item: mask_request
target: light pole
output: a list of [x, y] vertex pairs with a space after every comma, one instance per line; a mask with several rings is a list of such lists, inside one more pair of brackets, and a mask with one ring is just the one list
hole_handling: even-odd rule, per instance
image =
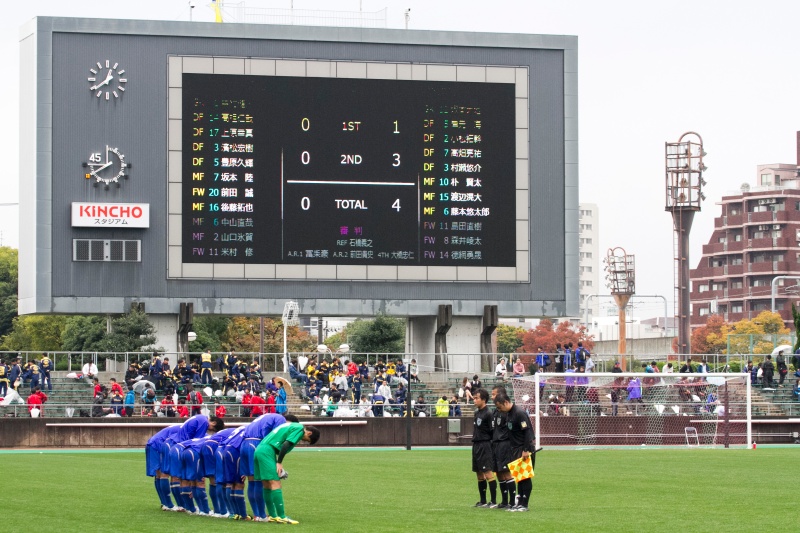
[[678, 324], [678, 350], [680, 354], [690, 354], [690, 319], [689, 236], [695, 212], [701, 211], [701, 202], [706, 199], [701, 189], [706, 183], [702, 176], [706, 168], [703, 162], [705, 153], [701, 136], [694, 132], [686, 132], [674, 143], [665, 143], [665, 189], [666, 195], [665, 210], [671, 212], [673, 219], [674, 235], [673, 250], [675, 250], [675, 275], [676, 317]]
[[288, 372], [288, 360], [287, 337], [287, 329], [291, 326], [297, 326], [299, 323], [299, 306], [297, 302], [293, 301], [289, 301], [285, 303], [282, 317], [283, 327], [283, 372]]
[[606, 283], [618, 307], [618, 324], [619, 328], [618, 341], [618, 349], [621, 359], [622, 368], [627, 372], [626, 357], [626, 322], [625, 309], [631, 297], [635, 292], [635, 257], [626, 253], [624, 249], [619, 247], [608, 250], [607, 255], [604, 260], [606, 273]]

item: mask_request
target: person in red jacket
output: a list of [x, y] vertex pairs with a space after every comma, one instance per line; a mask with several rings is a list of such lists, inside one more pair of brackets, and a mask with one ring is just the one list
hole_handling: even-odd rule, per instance
[[118, 383], [117, 382], [115, 378], [111, 378], [110, 381], [110, 391], [109, 395], [112, 396], [115, 392], [119, 392], [120, 396], [124, 396], [124, 392], [120, 384]]
[[225, 406], [221, 404], [220, 404], [216, 406], [215, 411], [215, 416], [218, 418], [224, 418], [227, 412], [227, 410]]
[[265, 413], [265, 406], [267, 402], [259, 395], [254, 395], [250, 401], [251, 411], [251, 417], [255, 418]]
[[189, 418], [189, 411], [185, 398], [179, 398], [178, 401], [179, 402], [176, 408], [179, 418]]
[[48, 398], [45, 393], [41, 391], [40, 387], [37, 386], [27, 400], [27, 404], [30, 412], [35, 408], [39, 409], [40, 413], [39, 416], [42, 417], [44, 416], [43, 404], [48, 400]]
[[250, 417], [250, 404], [253, 397], [251, 393], [249, 388], [244, 390], [244, 394], [242, 398], [242, 417]]
[[100, 394], [102, 393], [102, 385], [100, 385], [99, 380], [96, 376], [93, 380], [94, 391], [93, 398], [95, 398]]

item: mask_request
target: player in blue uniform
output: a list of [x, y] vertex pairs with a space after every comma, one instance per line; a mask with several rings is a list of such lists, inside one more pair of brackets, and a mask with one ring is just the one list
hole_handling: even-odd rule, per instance
[[[215, 478], [218, 496], [224, 500], [228, 514], [234, 517], [241, 517], [246, 516], [246, 506], [242, 489], [241, 479], [238, 475], [239, 448], [243, 439], [242, 434], [247, 426], [240, 426], [225, 440], [219, 443], [215, 451]], [[239, 488], [235, 489], [237, 481]], [[243, 506], [245, 510], [241, 511]]]
[[[193, 439], [176, 444], [170, 450], [171, 455], [178, 456], [180, 472], [178, 476], [181, 480], [181, 492], [183, 500], [188, 503], [186, 509], [192, 513], [196, 503], [198, 509], [197, 514], [212, 516], [208, 501], [205, 484], [205, 479], [208, 469], [205, 463], [208, 457], [208, 453], [203, 451], [212, 443], [218, 443], [226, 439], [234, 430], [229, 429], [207, 436]], [[214, 459], [212, 453], [210, 460], [213, 465]], [[210, 470], [213, 476], [213, 466]]]
[[[205, 415], [199, 415], [189, 419], [181, 425], [176, 425], [165, 428], [149, 439], [145, 447], [146, 457], [146, 474], [151, 477], [155, 477], [155, 487], [162, 505], [162, 510], [180, 510], [181, 505], [180, 490], [180, 483], [170, 483], [169, 477], [169, 448], [173, 443], [180, 442], [205, 435], [208, 430], [215, 432], [224, 428], [224, 423], [222, 419], [214, 418], [210, 420]], [[177, 505], [173, 505], [170, 499], [170, 489]]]
[[[267, 517], [261, 484], [254, 481], [254, 456], [255, 450], [263, 438], [267, 436], [272, 430], [286, 422], [287, 418], [279, 414], [264, 414], [246, 426], [243, 435], [243, 440], [241, 444], [238, 469], [238, 474], [242, 479], [247, 477], [247, 498], [250, 503], [256, 521], [266, 521]], [[289, 417], [297, 421], [295, 417], [289, 415]]]
[[203, 464], [204, 476], [209, 479], [208, 495], [212, 502], [214, 510], [213, 516], [223, 518], [228, 518], [227, 502], [224, 493], [224, 487], [221, 483], [218, 488], [216, 477], [216, 451], [220, 444], [229, 438], [236, 430], [236, 428], [227, 428], [215, 434], [204, 442], [200, 450]]

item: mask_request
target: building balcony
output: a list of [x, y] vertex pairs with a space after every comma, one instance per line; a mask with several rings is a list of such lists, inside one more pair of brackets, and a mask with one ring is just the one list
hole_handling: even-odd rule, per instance
[[728, 288], [727, 290], [728, 294], [728, 298], [733, 299], [740, 299], [747, 294], [747, 289], [743, 288]]
[[725, 276], [726, 272], [725, 271], [726, 267], [723, 266], [719, 267], [710, 267], [704, 266], [694, 269], [690, 269], [690, 279], [717, 278]]
[[726, 251], [726, 243], [716, 242], [718, 243], [714, 243], [703, 245], [702, 250], [703, 255], [712, 255], [719, 254]]
[[784, 261], [765, 261], [767, 262], [749, 263], [748, 266], [748, 272], [753, 273], [776, 273], [789, 271], [791, 263]]
[[728, 265], [725, 267], [727, 276], [742, 276], [744, 272], [744, 266], [741, 264], [737, 265]]
[[748, 239], [748, 247], [750, 250], [757, 249], [769, 249], [773, 248], [773, 238], [759, 238], [757, 239]]
[[751, 224], [764, 223], [772, 223], [775, 219], [774, 215], [777, 212], [769, 211], [765, 211], [763, 212], [754, 212], [748, 213], [747, 223]]

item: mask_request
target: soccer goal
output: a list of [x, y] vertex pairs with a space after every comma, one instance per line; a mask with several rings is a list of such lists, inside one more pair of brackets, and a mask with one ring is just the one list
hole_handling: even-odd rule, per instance
[[512, 382], [515, 401], [531, 415], [535, 425], [537, 446], [568, 445], [593, 446], [622, 445], [656, 446], [660, 445], [689, 446], [745, 446], [752, 441], [751, 408], [752, 402], [749, 375], [724, 373], [698, 374], [608, 373], [538, 373], [524, 378], [514, 378]]

